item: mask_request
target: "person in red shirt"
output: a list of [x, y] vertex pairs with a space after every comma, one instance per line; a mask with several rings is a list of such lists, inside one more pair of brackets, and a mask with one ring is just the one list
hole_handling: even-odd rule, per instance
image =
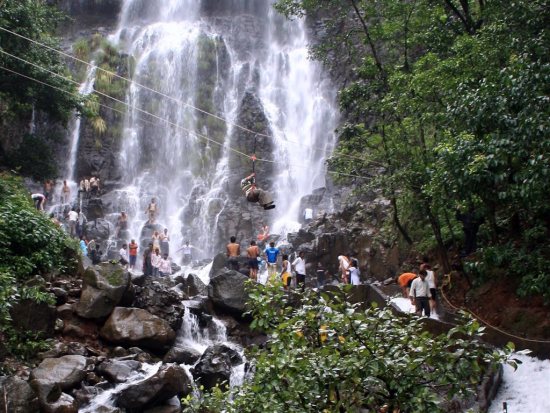
[[412, 272], [407, 272], [398, 276], [397, 281], [402, 290], [404, 297], [409, 298], [409, 293], [412, 282], [417, 276], [417, 274]]
[[138, 244], [134, 241], [136, 240], [132, 239], [128, 247], [129, 251], [129, 256], [130, 270], [136, 269], [135, 268], [137, 258]]

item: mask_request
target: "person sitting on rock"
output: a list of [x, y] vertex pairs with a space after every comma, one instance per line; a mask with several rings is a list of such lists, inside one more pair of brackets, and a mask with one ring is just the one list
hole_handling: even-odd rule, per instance
[[266, 210], [275, 208], [274, 202], [270, 193], [257, 187], [256, 186], [255, 177], [255, 173], [253, 173], [241, 180], [241, 188], [245, 194], [246, 198], [248, 202], [257, 202]]

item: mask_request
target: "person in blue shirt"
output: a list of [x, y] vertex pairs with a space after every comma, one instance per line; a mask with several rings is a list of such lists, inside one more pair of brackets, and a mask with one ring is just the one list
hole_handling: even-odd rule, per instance
[[267, 263], [268, 271], [268, 282], [272, 282], [276, 279], [277, 273], [277, 258], [281, 250], [275, 247], [275, 242], [270, 242], [269, 247], [265, 249], [264, 253], [265, 253]]

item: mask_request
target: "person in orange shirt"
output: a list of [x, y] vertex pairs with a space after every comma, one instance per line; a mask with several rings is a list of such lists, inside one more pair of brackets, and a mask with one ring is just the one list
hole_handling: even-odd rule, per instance
[[134, 241], [136, 240], [132, 239], [128, 247], [129, 249], [129, 266], [130, 270], [134, 270], [136, 264], [137, 258], [138, 244]]
[[407, 272], [398, 276], [397, 281], [402, 290], [404, 297], [409, 298], [409, 293], [412, 282], [417, 276], [417, 274], [412, 272]]

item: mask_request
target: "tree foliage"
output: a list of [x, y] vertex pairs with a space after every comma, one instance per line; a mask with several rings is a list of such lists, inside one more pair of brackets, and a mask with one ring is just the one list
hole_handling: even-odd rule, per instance
[[[384, 172], [365, 184], [382, 192], [392, 201], [394, 225], [408, 242], [431, 241], [438, 248], [443, 268], [449, 269], [448, 249], [462, 229], [455, 217], [456, 210], [472, 212], [481, 223], [482, 248], [476, 256], [469, 259], [486, 268], [491, 255], [506, 246], [501, 267], [523, 278], [521, 292], [541, 292], [550, 300], [550, 285], [546, 276], [538, 271], [550, 263], [549, 179], [550, 169], [550, 67], [549, 2], [545, 0], [493, 1], [419, 0], [410, 2], [362, 0], [280, 0], [275, 6], [288, 17], [309, 16], [326, 22], [326, 36], [312, 47], [312, 54], [334, 68], [346, 63], [350, 82], [340, 92], [340, 103], [347, 120], [341, 129], [339, 150], [329, 162], [340, 171], [356, 175], [366, 175], [374, 169]], [[527, 273], [518, 263], [529, 258], [525, 251], [534, 251], [535, 273]]]
[[62, 273], [75, 271], [77, 263], [76, 245], [66, 235], [63, 231], [54, 224], [41, 212], [36, 210], [27, 192], [23, 187], [19, 179], [9, 175], [1, 174], [0, 180], [0, 329], [4, 332], [9, 332], [10, 321], [9, 308], [16, 302], [22, 299], [29, 299], [41, 302], [50, 302], [53, 298], [36, 287], [25, 284], [34, 276], [43, 275], [54, 272]]
[[245, 380], [244, 386], [232, 388], [227, 394], [218, 388], [198, 399], [189, 397], [186, 412], [337, 412], [380, 411], [421, 412], [446, 412], [449, 400], [454, 396], [468, 396], [491, 365], [506, 359], [505, 351], [490, 349], [478, 340], [483, 329], [472, 319], [444, 334], [434, 336], [424, 331], [421, 318], [394, 315], [390, 309], [379, 309], [375, 305], [365, 310], [348, 303], [343, 290], [329, 295], [324, 293], [319, 296], [311, 290], [306, 291], [299, 304], [279, 288], [256, 285], [250, 287], [250, 305], [254, 320], [252, 326], [267, 333], [269, 337], [268, 348], [251, 352], [252, 376]]
[[[55, 120], [67, 121], [74, 108], [79, 108], [82, 102], [78, 96], [72, 95], [78, 92], [76, 86], [65, 79], [52, 75], [49, 71], [70, 78], [68, 68], [58, 53], [0, 29], [0, 48], [5, 52], [31, 62], [36, 66], [31, 65], [6, 54], [0, 53], [0, 66], [22, 74], [53, 86], [52, 88], [16, 74], [0, 69], [0, 103], [9, 107], [10, 111], [17, 115], [28, 112], [33, 108], [47, 113]], [[53, 48], [59, 48], [59, 41], [52, 34], [63, 16], [57, 8], [42, 0], [1, 0], [0, 5], [0, 26], [6, 29], [46, 45]]]

